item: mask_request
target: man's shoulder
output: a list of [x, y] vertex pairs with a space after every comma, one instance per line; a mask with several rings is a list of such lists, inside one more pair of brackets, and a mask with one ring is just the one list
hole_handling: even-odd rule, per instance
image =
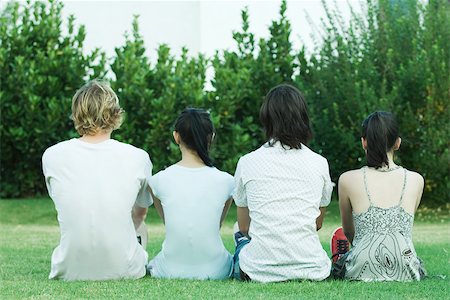
[[114, 147], [120, 151], [122, 151], [134, 157], [138, 157], [141, 159], [147, 159], [149, 158], [149, 154], [144, 150], [133, 145], [117, 141], [118, 140], [114, 140]]
[[251, 161], [260, 159], [261, 156], [265, 156], [266, 154], [270, 149], [264, 145], [262, 145], [262, 146], [242, 156], [241, 157], [239, 160], [241, 163], [247, 162], [251, 162]]
[[67, 140], [59, 142], [56, 144], [47, 148], [44, 152], [43, 155], [43, 159], [46, 157], [50, 157], [56, 155], [57, 155], [62, 152], [63, 152], [69, 148], [71, 148], [73, 144], [73, 139], [69, 140]]
[[308, 147], [304, 145], [302, 145], [302, 149], [301, 150], [313, 160], [314, 160], [322, 164], [324, 164], [328, 165], [328, 162], [326, 158], [320, 154], [314, 151]]
[[238, 166], [242, 169], [248, 170], [253, 169], [258, 169], [258, 168], [261, 164], [262, 163], [271, 157], [273, 157], [273, 147], [267, 146], [267, 143], [258, 148], [240, 157], [238, 162]]

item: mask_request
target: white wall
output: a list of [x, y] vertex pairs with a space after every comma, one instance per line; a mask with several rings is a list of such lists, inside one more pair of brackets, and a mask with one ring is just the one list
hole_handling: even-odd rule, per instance
[[[78, 25], [84, 24], [86, 28], [86, 37], [84, 45], [86, 53], [90, 53], [94, 48], [101, 48], [109, 58], [114, 57], [115, 48], [123, 45], [125, 41], [124, 33], [131, 33], [133, 16], [139, 15], [139, 22], [140, 32], [143, 37], [147, 51], [147, 55], [153, 64], [156, 60], [156, 50], [160, 44], [164, 43], [169, 45], [173, 54], [179, 55], [182, 47], [187, 47], [191, 54], [203, 53], [209, 57], [215, 54], [215, 50], [236, 49], [235, 42], [232, 37], [232, 31], [241, 29], [241, 11], [244, 7], [248, 7], [250, 24], [250, 31], [255, 34], [256, 44], [259, 38], [269, 36], [268, 28], [273, 20], [278, 19], [281, 0], [239, 0], [179, 1], [167, 0], [128, 1], [100, 0], [95, 1], [81, 0], [59, 0], [64, 3], [63, 17], [66, 21], [69, 15], [74, 15]], [[321, 0], [288, 0], [287, 7], [287, 16], [292, 26], [291, 40], [295, 49], [299, 49], [303, 46], [310, 50], [315, 46], [311, 35], [321, 27], [321, 18], [325, 18], [325, 12], [322, 6]], [[361, 10], [361, 0], [326, 0], [329, 7], [340, 11], [344, 20], [348, 21], [350, 13], [349, 4], [357, 11]], [[212, 68], [207, 68], [207, 75], [206, 90], [211, 88], [209, 81], [214, 76]], [[0, 9], [4, 7], [6, 1], [0, 1]]]
[[[214, 54], [215, 50], [230, 49], [235, 49], [235, 44], [232, 38], [232, 31], [241, 29], [241, 11], [246, 5], [249, 9], [250, 21], [250, 30], [255, 33], [256, 38], [269, 36], [268, 27], [272, 21], [278, 17], [280, 1], [182, 1], [70, 1], [64, 0], [64, 6], [63, 14], [65, 18], [72, 13], [76, 18], [76, 24], [85, 24], [87, 33], [85, 44], [87, 53], [97, 47], [102, 48], [110, 58], [114, 53], [114, 48], [123, 45], [125, 31], [130, 32], [133, 15], [140, 15], [139, 21], [140, 31], [143, 36], [148, 54], [153, 62], [155, 58], [155, 50], [161, 42], [168, 44], [175, 54], [180, 54], [181, 47], [185, 46], [193, 53], [201, 52], [209, 56]], [[304, 45], [310, 49], [314, 46], [311, 37], [312, 29], [306, 18], [306, 12], [315, 24], [320, 28], [320, 18], [324, 17], [324, 12], [320, 0], [288, 0], [288, 8], [287, 15], [292, 25], [292, 41], [297, 49]], [[328, 4], [332, 7], [334, 2], [342, 12], [344, 19], [349, 18], [348, 2], [357, 9], [361, 6], [357, 0], [338, 0]]]

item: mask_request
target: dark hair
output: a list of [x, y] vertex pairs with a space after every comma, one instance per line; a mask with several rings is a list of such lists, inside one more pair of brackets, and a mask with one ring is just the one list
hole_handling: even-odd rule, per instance
[[198, 155], [207, 166], [212, 167], [213, 165], [212, 159], [209, 156], [209, 150], [214, 134], [214, 127], [210, 117], [209, 113], [202, 109], [192, 108], [187, 108], [180, 114], [175, 123], [174, 130], [180, 134], [181, 139], [186, 147], [197, 152]]
[[282, 145], [297, 149], [301, 149], [301, 143], [307, 144], [312, 137], [312, 132], [307, 111], [307, 105], [304, 97], [298, 89], [293, 86], [286, 84], [281, 84], [271, 89], [266, 96], [260, 110], [260, 120], [265, 130], [266, 136], [269, 141], [269, 145], [272, 146], [274, 142], [280, 141]]
[[399, 135], [399, 128], [396, 120], [393, 114], [389, 112], [378, 111], [369, 115], [362, 123], [362, 136], [367, 142], [367, 166], [379, 169], [384, 164], [389, 167], [387, 152], [392, 150]]

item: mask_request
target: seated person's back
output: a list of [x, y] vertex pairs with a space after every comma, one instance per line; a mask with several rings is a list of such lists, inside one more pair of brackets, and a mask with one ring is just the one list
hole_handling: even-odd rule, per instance
[[175, 125], [174, 137], [177, 144], [179, 144], [182, 155], [181, 161], [154, 175], [150, 180], [150, 184], [155, 200], [155, 206], [164, 221], [166, 230], [166, 237], [161, 251], [149, 264], [150, 276], [166, 278], [216, 279], [224, 279], [230, 276], [232, 264], [232, 258], [229, 252], [224, 247], [220, 234], [220, 227], [231, 202], [230, 196], [234, 186], [233, 177], [229, 174], [213, 167], [208, 151], [214, 135], [214, 129], [209, 114], [203, 110], [190, 108], [182, 112]]
[[[317, 218], [322, 215], [319, 208], [329, 205], [333, 185], [330, 179], [327, 160], [312, 151], [303, 144], [310, 138], [309, 120], [304, 116], [295, 116], [296, 112], [306, 114], [306, 105], [299, 91], [292, 86], [282, 85], [270, 90], [261, 109], [261, 119], [265, 128], [269, 141], [258, 149], [244, 156], [239, 160], [235, 175], [236, 187], [233, 197], [238, 207], [238, 219], [240, 231], [249, 236], [252, 240], [242, 248], [238, 254], [239, 269], [251, 280], [266, 282], [300, 279], [322, 280], [329, 276], [330, 262], [320, 243], [317, 233]], [[249, 223], [245, 225], [239, 217], [244, 211], [248, 211]], [[243, 276], [236, 275], [238, 279]]]
[[160, 199], [163, 207], [166, 232], [166, 237], [160, 254], [152, 261], [152, 276], [171, 278], [222, 279], [228, 277], [230, 273], [231, 256], [224, 246], [219, 233], [220, 229], [220, 221], [225, 203], [229, 198], [234, 185], [232, 176], [211, 167], [190, 168], [177, 165], [173, 165], [152, 177], [151, 186], [156, 198]]
[[[73, 139], [59, 143], [47, 149], [43, 156], [43, 168], [49, 193], [57, 210], [61, 233], [60, 245], [53, 251], [50, 278], [59, 278], [67, 280], [98, 280], [128, 278], [138, 278], [145, 275], [145, 266], [147, 262], [147, 254], [136, 238], [135, 226], [132, 217], [132, 210], [135, 205], [145, 210], [151, 203], [150, 195], [146, 189], [146, 181], [151, 175], [151, 163], [147, 153], [135, 147], [110, 139], [93, 142], [88, 138]], [[93, 82], [82, 88], [95, 89], [97, 84], [105, 90], [104, 83]]]
[[412, 240], [412, 230], [415, 212], [420, 202], [424, 185], [424, 181], [421, 175], [396, 165], [394, 161], [394, 152], [400, 148], [401, 141], [398, 125], [393, 114], [386, 112], [374, 112], [363, 122], [362, 131], [362, 145], [366, 152], [367, 166], [362, 168], [345, 172], [339, 179], [339, 199], [343, 229], [347, 238], [352, 244], [352, 248], [346, 253], [340, 253], [333, 268], [333, 276], [340, 278], [368, 281], [407, 281], [424, 279], [425, 270], [421, 261], [417, 256]]

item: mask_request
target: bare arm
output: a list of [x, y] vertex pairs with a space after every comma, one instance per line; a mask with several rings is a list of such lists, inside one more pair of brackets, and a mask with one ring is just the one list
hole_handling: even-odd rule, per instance
[[220, 227], [222, 227], [223, 222], [225, 218], [230, 207], [233, 200], [232, 198], [229, 198], [225, 203], [222, 213], [220, 221]]
[[136, 230], [139, 228], [144, 221], [147, 214], [148, 208], [144, 208], [139, 206], [135, 204], [133, 207], [132, 212], [132, 219]]
[[163, 209], [160, 199], [155, 196], [151, 188], [149, 186], [148, 189], [153, 199], [153, 204], [157, 212], [164, 224], [165, 224], [164, 212]]
[[348, 197], [348, 192], [346, 188], [345, 178], [341, 175], [338, 185], [339, 203], [341, 218], [343, 230], [346, 236], [350, 243], [352, 243], [354, 236], [355, 231], [353, 222], [352, 213], [352, 208], [349, 196]]
[[240, 232], [248, 237], [248, 233], [251, 220], [249, 214], [249, 212], [248, 207], [237, 207], [237, 214], [238, 224]]
[[418, 191], [418, 195], [416, 201], [414, 213], [417, 211], [418, 207], [420, 204], [424, 188], [425, 182], [424, 183], [424, 179], [419, 173], [418, 176], [418, 185], [417, 183]]
[[326, 211], [326, 207], [321, 207], [319, 208], [320, 210], [320, 215], [317, 217], [316, 222], [316, 229], [317, 231], [321, 229], [323, 224], [323, 222], [325, 215]]

